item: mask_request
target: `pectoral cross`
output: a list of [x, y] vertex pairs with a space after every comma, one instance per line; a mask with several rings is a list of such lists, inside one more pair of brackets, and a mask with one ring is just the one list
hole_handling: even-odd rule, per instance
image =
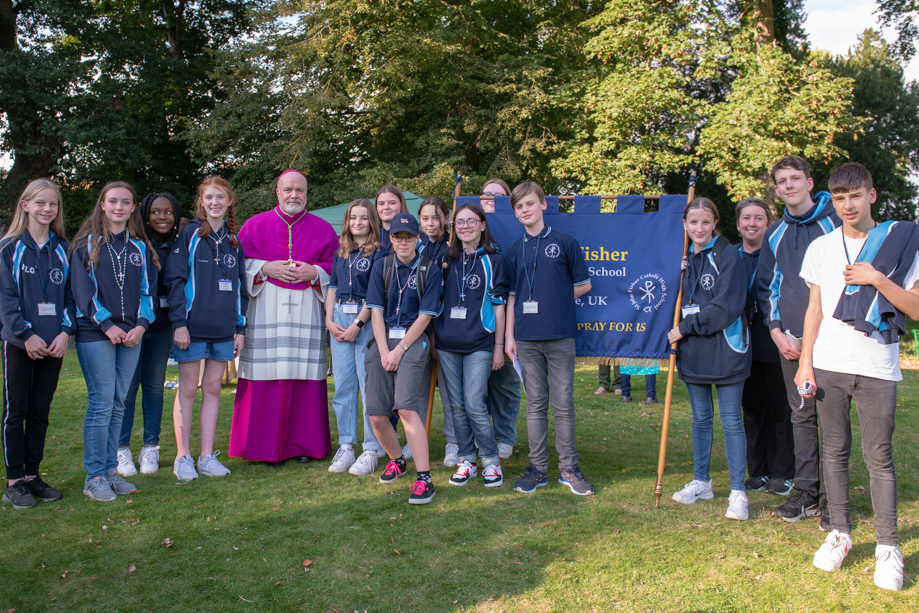
[[288, 298], [288, 302], [286, 303], [282, 303], [282, 306], [288, 306], [288, 314], [291, 314], [291, 307], [297, 306], [300, 304], [298, 303], [292, 303], [292, 302], [291, 298]]

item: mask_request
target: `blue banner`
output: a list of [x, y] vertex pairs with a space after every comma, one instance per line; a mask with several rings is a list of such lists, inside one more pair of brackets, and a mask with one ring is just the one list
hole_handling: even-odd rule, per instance
[[[591, 279], [592, 290], [577, 300], [576, 355], [583, 358], [597, 358], [599, 362], [617, 363], [628, 360], [669, 360], [669, 347], [666, 336], [672, 325], [679, 285], [683, 238], [682, 213], [687, 201], [687, 195], [660, 195], [659, 211], [644, 213], [645, 196], [618, 196], [616, 213], [600, 213], [600, 197], [576, 197], [572, 213], [559, 213], [558, 197], [546, 196], [547, 208], [544, 219], [547, 225], [573, 236], [581, 247]], [[522, 224], [516, 219], [507, 197], [496, 197], [494, 213], [488, 215], [489, 230], [504, 250], [508, 250], [525, 233]], [[456, 204], [470, 202], [479, 203], [479, 197], [459, 197]]]

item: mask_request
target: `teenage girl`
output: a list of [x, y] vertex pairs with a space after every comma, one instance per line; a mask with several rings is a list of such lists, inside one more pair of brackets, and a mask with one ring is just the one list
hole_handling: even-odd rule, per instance
[[[422, 232], [421, 241], [418, 248], [419, 253], [431, 260], [435, 267], [440, 268], [448, 247], [449, 235], [446, 231], [450, 217], [450, 211], [445, 201], [435, 196], [424, 199], [419, 209], [419, 219]], [[459, 461], [459, 447], [457, 443], [453, 421], [453, 414], [449, 398], [448, 388], [445, 382], [443, 370], [439, 368], [437, 378], [437, 384], [440, 391], [441, 402], [444, 413], [443, 430], [447, 441], [445, 452], [444, 465], [448, 467], [456, 466]]]
[[336, 415], [340, 446], [328, 470], [339, 473], [346, 471], [359, 476], [370, 474], [375, 470], [379, 457], [386, 454], [374, 435], [365, 407], [363, 453], [355, 460], [353, 448], [357, 435], [358, 389], [362, 398], [366, 398], [365, 381], [364, 349], [372, 334], [372, 326], [368, 325], [371, 314], [365, 303], [368, 283], [373, 263], [380, 253], [379, 234], [379, 220], [374, 204], [364, 198], [352, 202], [345, 211], [339, 249], [335, 254], [326, 302], [326, 324], [331, 336], [331, 351], [335, 389], [332, 405]]
[[434, 324], [437, 353], [451, 401], [454, 426], [459, 447], [459, 460], [455, 474], [450, 479], [450, 484], [462, 486], [477, 475], [476, 448], [482, 459], [484, 486], [489, 487], [501, 486], [503, 479], [495, 436], [486, 403], [490, 373], [504, 366], [505, 301], [508, 291], [507, 273], [503, 256], [494, 248], [486, 223], [484, 211], [476, 204], [465, 204], [458, 208], [455, 219], [455, 228], [459, 241], [448, 250], [449, 271], [444, 284], [444, 299], [442, 312]]
[[379, 191], [375, 198], [375, 207], [380, 220], [380, 243], [384, 255], [389, 253], [391, 242], [389, 234], [390, 225], [394, 216], [399, 213], [409, 213], [403, 193], [399, 188], [393, 185], [384, 185]]
[[179, 208], [175, 198], [170, 193], [151, 193], [142, 200], [139, 208], [145, 236], [157, 254], [159, 261], [158, 285], [154, 303], [155, 320], [150, 323], [141, 343], [141, 355], [125, 399], [125, 410], [118, 452], [118, 463], [117, 472], [125, 478], [137, 474], [130, 447], [131, 432], [133, 427], [137, 392], [142, 386], [143, 444], [139, 456], [140, 474], [154, 474], [159, 468], [159, 441], [162, 417], [166, 368], [173, 341], [173, 327], [170, 321], [165, 280], [165, 265], [177, 235], [180, 216]]
[[4, 458], [8, 482], [2, 500], [17, 509], [38, 506], [38, 500], [53, 501], [62, 498], [63, 494], [43, 481], [39, 469], [43, 454], [51, 404], [70, 337], [74, 331], [75, 312], [69, 282], [68, 244], [64, 239], [62, 200], [58, 186], [49, 180], [39, 179], [28, 184], [20, 197], [9, 228], [0, 246], [0, 319], [2, 327], [4, 377], [2, 431]]
[[742, 390], [751, 368], [747, 323], [743, 313], [746, 300], [747, 280], [743, 262], [738, 251], [723, 238], [713, 236], [720, 216], [713, 202], [706, 198], [695, 198], [684, 210], [684, 227], [692, 242], [684, 261], [685, 273], [682, 290], [682, 321], [667, 334], [670, 343], [679, 342], [678, 367], [680, 377], [686, 384], [693, 414], [694, 479], [673, 495], [673, 499], [684, 504], [692, 504], [697, 500], [714, 498], [709, 471], [712, 446], [713, 407], [711, 385], [716, 387], [730, 475], [731, 489], [726, 517], [739, 520], [748, 519], [748, 502], [744, 487], [746, 445], [741, 408]]
[[93, 211], [79, 230], [71, 247], [71, 284], [77, 311], [76, 349], [87, 387], [88, 401], [84, 427], [84, 464], [87, 474], [83, 492], [93, 500], [111, 501], [134, 490], [134, 486], [116, 474], [118, 446], [124, 412], [124, 401], [141, 353], [140, 343], [145, 330], [154, 319], [155, 288], [158, 282], [158, 257], [145, 239], [141, 219], [136, 210], [136, 193], [129, 183], [117, 181], [103, 187]]
[[[174, 326], [174, 358], [179, 364], [179, 385], [174, 404], [173, 418], [177, 443], [177, 455], [173, 471], [180, 480], [189, 481], [201, 474], [215, 477], [231, 473], [217, 458], [214, 445], [222, 378], [228, 361], [234, 360], [241, 350], [245, 331], [248, 296], [245, 290], [244, 253], [235, 235], [237, 227], [233, 189], [222, 177], [212, 176], [203, 180], [197, 189], [196, 216], [180, 234], [167, 264], [166, 275], [170, 319]], [[196, 469], [190, 450], [190, 436], [193, 405], [200, 379], [202, 392], [200, 423], [200, 453]], [[203, 379], [200, 364], [205, 359]]]

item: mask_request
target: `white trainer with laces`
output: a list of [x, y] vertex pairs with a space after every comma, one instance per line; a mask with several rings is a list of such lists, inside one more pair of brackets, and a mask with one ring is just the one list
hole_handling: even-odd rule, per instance
[[332, 473], [341, 473], [347, 471], [355, 462], [354, 450], [350, 447], [341, 446], [337, 451], [330, 466], [329, 466], [328, 471]]
[[459, 463], [459, 454], [458, 456], [459, 449], [457, 444], [451, 443], [447, 443], [445, 449], [445, 453], [444, 466], [449, 467], [457, 466]]
[[159, 467], [158, 463], [159, 459], [159, 446], [145, 445], [141, 450], [139, 456], [140, 474], [153, 474], [157, 472]]
[[186, 481], [190, 481], [198, 478], [199, 475], [195, 469], [195, 463], [191, 456], [180, 456], [174, 462], [174, 473], [179, 480]]
[[373, 473], [377, 467], [379, 455], [377, 451], [371, 450], [365, 450], [353, 463], [348, 470], [350, 474], [358, 476], [364, 476]]
[[852, 545], [851, 535], [841, 533], [834, 529], [829, 534], [814, 556], [813, 565], [822, 570], [829, 572], [834, 572], [839, 570]]
[[453, 476], [449, 479], [449, 483], [456, 486], [463, 486], [477, 475], [477, 466], [467, 460], [463, 460], [457, 464], [457, 468]]
[[712, 481], [693, 480], [686, 484], [683, 489], [673, 494], [672, 499], [682, 504], [693, 504], [698, 500], [705, 500], [712, 499], [714, 496], [712, 489]]
[[137, 470], [133, 462], [133, 458], [132, 453], [129, 447], [120, 447], [117, 452], [117, 465], [116, 472], [123, 477], [129, 477], [137, 474]]
[[726, 518], [744, 521], [748, 520], [748, 499], [745, 491], [736, 490], [732, 490], [729, 499], [729, 503], [726, 514]]
[[499, 464], [493, 464], [488, 466], [483, 469], [482, 474], [485, 487], [497, 487], [503, 485], [503, 475], [501, 467]]
[[197, 467], [200, 474], [207, 476], [216, 477], [225, 476], [231, 474], [231, 471], [225, 467], [222, 463], [217, 460], [216, 456], [220, 454], [220, 450], [206, 456], [199, 456]]
[[891, 546], [877, 545], [875, 554], [876, 564], [874, 576], [874, 582], [879, 588], [895, 591], [899, 591], [903, 589], [904, 575], [904, 562], [902, 554], [898, 546]]

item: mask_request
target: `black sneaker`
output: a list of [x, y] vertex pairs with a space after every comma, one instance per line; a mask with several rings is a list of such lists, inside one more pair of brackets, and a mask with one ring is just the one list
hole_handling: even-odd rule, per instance
[[819, 525], [819, 529], [825, 532], [829, 532], [832, 530], [829, 512], [828, 513], [827, 499], [823, 497], [820, 502], [819, 512], [818, 513], [821, 518]]
[[578, 467], [576, 465], [575, 468], [563, 470], [558, 481], [564, 485], [568, 485], [572, 492], [578, 495], [593, 495], [594, 491], [591, 483], [583, 477]]
[[788, 522], [796, 522], [803, 518], [816, 516], [819, 512], [819, 501], [814, 497], [804, 491], [799, 491], [785, 503], [777, 507], [774, 511], [774, 515]]
[[744, 482], [745, 488], [752, 491], [763, 491], [766, 487], [770, 480], [768, 476], [762, 476], [758, 477], [752, 477], [748, 479]]
[[390, 460], [387, 464], [379, 479], [381, 483], [390, 483], [396, 480], [404, 474], [406, 469], [406, 466], [404, 461], [400, 463], [392, 460]]
[[48, 502], [55, 501], [63, 498], [63, 493], [56, 489], [50, 486], [42, 480], [40, 476], [37, 476], [30, 481], [26, 481], [25, 484], [34, 497], [43, 501]]
[[766, 486], [766, 492], [775, 495], [786, 496], [790, 495], [793, 489], [793, 482], [789, 479], [782, 479], [778, 477], [771, 478]]
[[409, 501], [410, 504], [428, 504], [433, 498], [435, 493], [433, 484], [423, 479], [419, 479], [412, 485]]
[[523, 493], [534, 493], [537, 487], [547, 486], [547, 473], [540, 470], [533, 465], [529, 465], [524, 476], [518, 479], [514, 487], [515, 491]]
[[14, 509], [22, 509], [35, 507], [40, 504], [26, 486], [24, 482], [21, 480], [16, 482], [12, 485], [7, 487], [2, 497], [2, 501], [11, 503]]

